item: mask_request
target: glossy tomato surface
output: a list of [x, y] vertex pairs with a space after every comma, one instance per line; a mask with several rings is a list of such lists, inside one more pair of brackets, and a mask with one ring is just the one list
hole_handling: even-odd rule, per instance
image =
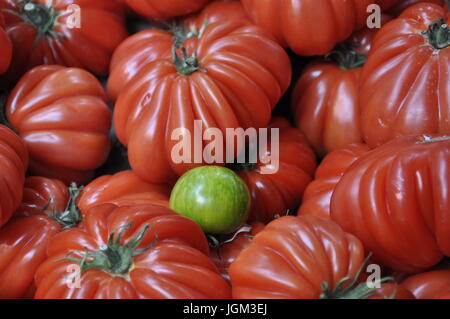
[[45, 6], [46, 0], [27, 1], [20, 3], [13, 0], [0, 0], [0, 12], [4, 13], [6, 24], [5, 29], [12, 41], [14, 58], [12, 65], [2, 80], [14, 82], [30, 68], [43, 64], [58, 64], [67, 66], [85, 68], [95, 73], [102, 74], [107, 72], [112, 52], [127, 35], [123, 19], [124, 11], [123, 4], [116, 0], [53, 0], [49, 8]]
[[399, 16], [404, 10], [416, 4], [425, 2], [430, 3], [438, 4], [439, 5], [444, 6], [446, 0], [398, 0], [396, 4], [389, 9], [389, 13], [395, 16]]
[[12, 43], [4, 29], [5, 23], [4, 18], [2, 13], [0, 11], [0, 74], [4, 73], [8, 68], [10, 64], [12, 57]]
[[125, 0], [128, 5], [135, 11], [140, 14], [148, 18], [156, 18], [165, 19], [173, 17], [180, 16], [188, 14], [195, 12], [199, 10], [207, 4], [211, 0], [166, 0], [162, 1], [158, 0]]
[[348, 169], [336, 187], [331, 200], [331, 217], [347, 231], [361, 239], [367, 250], [373, 252], [374, 258], [381, 264], [405, 273], [415, 273], [434, 266], [445, 256], [450, 255], [450, 238], [447, 230], [449, 226], [450, 200], [449, 194], [450, 184], [450, 141], [449, 137], [407, 136], [393, 141], [365, 154]]
[[39, 66], [29, 71], [20, 81], [9, 96], [6, 108], [6, 115], [9, 122], [24, 140], [30, 153], [30, 170], [32, 174], [42, 176], [59, 179], [68, 184], [72, 182], [83, 184], [91, 179], [94, 170], [103, 164], [109, 154], [110, 144], [109, 136], [112, 115], [107, 105], [104, 91], [99, 81], [90, 73], [81, 69], [53, 65], [51, 66]]
[[0, 125], [0, 195], [0, 227], [10, 219], [13, 213], [19, 207], [22, 197], [23, 191], [23, 187], [25, 180], [25, 175], [28, 165], [28, 152], [24, 143], [15, 133], [4, 125]]
[[418, 274], [411, 276], [401, 283], [402, 286], [410, 291], [414, 294], [417, 299], [450, 299], [450, 269], [442, 269], [440, 270], [434, 270]]
[[445, 134], [450, 133], [450, 122], [448, 110], [450, 103], [450, 48], [447, 40], [450, 29], [448, 25], [450, 16], [447, 10], [435, 4], [423, 3], [409, 8], [398, 18], [390, 22], [383, 27], [374, 40], [371, 52], [363, 69], [361, 95], [361, 125], [365, 142], [373, 147], [381, 145], [396, 137], [411, 134]]
[[301, 205], [298, 211], [298, 215], [309, 214], [326, 219], [330, 219], [330, 205], [332, 195], [336, 186], [346, 171], [354, 162], [365, 154], [370, 150], [368, 146], [364, 144], [354, 144], [342, 149], [331, 152], [323, 159], [316, 172], [314, 180], [309, 184], [304, 193], [303, 200]]
[[302, 198], [304, 190], [311, 181], [316, 168], [316, 157], [304, 135], [297, 128], [292, 128], [287, 120], [280, 118], [274, 117], [269, 126], [269, 138], [266, 144], [259, 151], [259, 158], [256, 164], [252, 163], [237, 165], [238, 174], [244, 180], [248, 187], [252, 198], [249, 221], [256, 221], [267, 223], [278, 217], [286, 215], [296, 209]]
[[346, 39], [356, 30], [364, 26], [368, 15], [367, 8], [374, 0], [289, 0], [285, 1], [271, 0], [242, 0], [245, 9], [254, 22], [263, 27], [276, 37], [280, 44], [286, 47], [290, 47], [295, 53], [305, 56], [324, 55], [331, 51], [336, 44]]
[[[148, 205], [119, 208], [111, 203], [91, 208], [79, 228], [69, 230], [57, 235], [49, 247], [47, 260], [41, 265], [36, 274], [36, 298], [65, 298], [80, 299], [93, 298], [116, 299], [143, 298], [230, 298], [230, 289], [225, 280], [221, 277], [213, 263], [208, 257], [208, 244], [202, 230], [193, 222], [164, 207]], [[117, 260], [101, 270], [95, 267], [82, 269], [79, 287], [67, 284], [67, 267], [73, 267], [81, 264], [75, 260], [82, 257], [85, 252], [99, 252], [101, 247], [111, 249], [122, 247], [123, 251], [135, 252], [134, 256], [122, 254], [121, 262], [127, 261], [124, 267], [115, 268]], [[73, 251], [71, 260], [56, 261], [69, 253]], [[94, 258], [99, 264], [103, 260]], [[135, 249], [144, 249], [139, 252]]]
[[170, 198], [170, 208], [182, 215], [198, 223], [206, 233], [217, 234], [225, 234], [234, 232], [244, 224], [248, 219], [251, 202], [249, 190], [243, 180], [236, 174], [227, 168], [211, 166], [204, 166], [192, 170], [183, 175], [177, 182], [172, 191]]

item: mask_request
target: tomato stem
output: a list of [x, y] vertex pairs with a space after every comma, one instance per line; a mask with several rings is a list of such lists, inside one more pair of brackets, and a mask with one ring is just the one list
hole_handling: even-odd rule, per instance
[[181, 45], [181, 51], [184, 57], [180, 57], [177, 52], [178, 46], [175, 42], [172, 48], [172, 52], [173, 56], [174, 64], [179, 74], [182, 75], [187, 76], [197, 71], [206, 72], [202, 69], [197, 57], [197, 53], [195, 53], [191, 56], [189, 56], [185, 47]]
[[73, 182], [68, 189], [70, 197], [68, 203], [64, 212], [63, 213], [55, 212], [49, 212], [48, 215], [50, 217], [60, 224], [63, 230], [64, 230], [76, 227], [82, 220], [82, 215], [79, 209], [76, 204], [77, 199], [82, 191], [83, 187], [79, 187]]
[[346, 70], [353, 69], [361, 67], [366, 63], [367, 55], [359, 53], [355, 51], [351, 48], [349, 44], [345, 43], [341, 43], [336, 46], [336, 48], [327, 55], [326, 55], [325, 59], [334, 61], [339, 65], [341, 69]]
[[427, 31], [422, 32], [428, 39], [429, 43], [437, 50], [445, 49], [450, 46], [450, 27], [443, 18], [440, 18], [430, 24]]

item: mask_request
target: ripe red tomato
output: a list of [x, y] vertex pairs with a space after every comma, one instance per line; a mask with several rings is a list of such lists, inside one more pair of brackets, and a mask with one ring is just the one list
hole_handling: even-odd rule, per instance
[[440, 270], [435, 270], [422, 273], [411, 276], [401, 283], [402, 287], [406, 288], [414, 294], [417, 299], [450, 299], [450, 269], [442, 269]]
[[[54, 0], [50, 6], [46, 6], [46, 0], [29, 0], [18, 2], [14, 0], [0, 0], [0, 10], [6, 17], [6, 31], [13, 43], [13, 63], [3, 79], [14, 82], [28, 70], [35, 66], [43, 64], [57, 64], [75, 67], [85, 68], [95, 73], [102, 74], [107, 72], [113, 50], [127, 35], [123, 19], [124, 11], [123, 4], [116, 0]], [[79, 27], [76, 25], [78, 21], [77, 10], [80, 12]]]
[[0, 74], [4, 73], [8, 68], [10, 64], [12, 56], [12, 43], [8, 36], [4, 30], [5, 23], [4, 18], [2, 13], [0, 11]]
[[98, 80], [87, 71], [79, 69], [54, 66], [39, 66], [29, 71], [19, 82], [9, 97], [6, 109], [6, 115], [9, 122], [24, 140], [30, 153], [30, 172], [34, 175], [57, 178], [66, 183], [75, 182], [82, 184], [88, 181], [92, 176], [94, 170], [103, 164], [109, 154], [110, 144], [109, 135], [111, 124], [111, 112], [107, 105], [104, 91]]
[[254, 22], [262, 26], [272, 33], [283, 46], [288, 46], [295, 52], [300, 55], [308, 56], [319, 55], [325, 55], [333, 49], [336, 44], [348, 38], [354, 30], [361, 28], [366, 22], [368, 6], [373, 3], [373, 0], [339, 0], [335, 1], [329, 0], [291, 0], [285, 1], [263, 0], [242, 0], [245, 9]]
[[384, 10], [388, 9], [393, 6], [400, 1], [398, 0], [376, 0], [377, 4], [380, 5], [381, 9]]
[[254, 222], [250, 225], [246, 225], [232, 235], [230, 239], [220, 242], [217, 247], [213, 247], [211, 250], [210, 257], [223, 277], [228, 281], [230, 281], [230, 278], [228, 272], [230, 266], [236, 259], [242, 251], [249, 246], [255, 236], [264, 228], [264, 224], [259, 222]]
[[375, 260], [394, 270], [406, 273], [412, 273], [424, 270], [436, 264], [445, 256], [450, 256], [449, 216], [450, 208], [450, 198], [448, 194], [450, 187], [450, 137], [407, 136], [395, 140], [365, 154], [348, 169], [337, 185], [331, 200], [331, 217], [347, 231], [361, 239], [367, 250], [373, 252]]
[[[275, 163], [264, 163], [259, 159], [257, 163], [238, 164], [236, 169], [239, 175], [248, 186], [252, 199], [251, 209], [249, 221], [258, 221], [264, 223], [268, 223], [278, 216], [284, 216], [291, 210], [296, 209], [302, 198], [304, 190], [311, 181], [316, 168], [316, 157], [305, 137], [298, 129], [292, 128], [287, 120], [280, 118], [274, 118], [268, 128], [270, 129], [279, 128], [279, 143], [268, 139], [268, 144], [258, 151], [265, 156], [277, 156], [273, 151], [276, 147], [279, 150], [278, 171], [274, 173], [267, 173], [274, 169]], [[266, 174], [263, 170], [267, 170]]]
[[[35, 279], [37, 289], [35, 297], [39, 299], [44, 298], [78, 298], [82, 299], [97, 298], [109, 299], [150, 298], [230, 298], [230, 289], [208, 256], [208, 244], [200, 227], [190, 220], [185, 218], [162, 206], [146, 205], [119, 208], [111, 203], [92, 208], [78, 228], [65, 231], [56, 235], [49, 246], [47, 259], [38, 269]], [[70, 282], [67, 278], [68, 268], [80, 265], [80, 285], [77, 289], [77, 281]], [[113, 255], [121, 257], [114, 260], [107, 256]], [[88, 260], [80, 261], [84, 254]]]
[[124, 171], [113, 175], [105, 175], [96, 179], [87, 185], [80, 196], [77, 203], [80, 209], [84, 212], [97, 205], [105, 203], [111, 203], [120, 206], [127, 206], [152, 203], [168, 207], [168, 203], [170, 191], [169, 187], [164, 185], [151, 184], [147, 183], [141, 179], [132, 171]]
[[[366, 28], [353, 34], [351, 38], [337, 46], [326, 58], [313, 61], [305, 70], [297, 83], [292, 96], [292, 107], [296, 124], [305, 134], [317, 153], [322, 156], [331, 151], [343, 148], [350, 144], [363, 142], [360, 124], [359, 90], [362, 70], [367, 55], [371, 48], [371, 44], [378, 30]], [[383, 24], [390, 20], [389, 16], [383, 14]]]
[[314, 181], [308, 185], [304, 193], [302, 204], [298, 211], [298, 215], [309, 214], [326, 219], [330, 219], [330, 204], [332, 195], [335, 188], [347, 169], [356, 161], [370, 150], [366, 144], [354, 144], [342, 149], [331, 152], [323, 159], [316, 172]]
[[448, 69], [450, 62], [450, 49], [448, 45], [450, 14], [440, 6], [427, 3], [423, 3], [412, 7], [403, 12], [401, 16], [385, 25], [379, 32], [375, 38], [372, 46], [372, 50], [363, 69], [361, 95], [361, 124], [364, 140], [372, 147], [380, 145], [396, 137], [411, 134], [445, 134], [450, 133], [450, 115], [448, 111], [450, 103], [450, 73]]
[[394, 16], [398, 16], [406, 9], [418, 3], [422, 3], [424, 2], [437, 4], [443, 6], [445, 5], [445, 0], [399, 0], [395, 5], [389, 9], [389, 13], [393, 15]]
[[120, 92], [125, 88], [127, 83], [146, 65], [158, 59], [172, 59], [172, 54], [173, 36], [197, 36], [202, 28], [205, 22], [212, 23], [220, 21], [232, 20], [236, 19], [244, 21], [249, 21], [239, 1], [230, 1], [224, 0], [212, 2], [203, 9], [200, 13], [190, 16], [185, 19], [177, 26], [172, 26], [166, 30], [155, 28], [147, 29], [139, 32], [129, 37], [118, 46], [113, 55], [110, 67], [110, 74], [107, 85], [108, 89], [108, 94], [111, 101], [115, 102]]
[[162, 1], [158, 0], [126, 0], [126, 2], [133, 10], [142, 15], [148, 18], [156, 18], [165, 19], [173, 17], [180, 16], [192, 13], [197, 11], [204, 7], [210, 0], [166, 0]]
[[381, 288], [377, 290], [376, 294], [367, 299], [383, 299], [390, 298], [394, 297], [394, 299], [416, 299], [412, 293], [407, 289], [402, 286], [395, 283], [383, 283]]
[[28, 165], [28, 153], [25, 145], [22, 140], [15, 133], [5, 126], [0, 125], [0, 165], [1, 169], [0, 178], [0, 192], [1, 196], [0, 203], [0, 227], [6, 223], [20, 204], [22, 197], [25, 175]]
[[[246, 21], [236, 19], [209, 23], [200, 37], [188, 39], [184, 42], [186, 57], [178, 49], [173, 59], [160, 58], [143, 67], [120, 95], [115, 106], [114, 121], [117, 135], [122, 143], [128, 147], [130, 164], [135, 172], [146, 181], [156, 183], [164, 183], [173, 179], [189, 170], [206, 163], [204, 157], [196, 162], [193, 155], [181, 163], [174, 160], [172, 153], [174, 147], [181, 144], [202, 157], [204, 148], [209, 142], [199, 141], [202, 155], [196, 148], [189, 148], [199, 142], [194, 140], [195, 128], [205, 129], [216, 128], [226, 137], [226, 129], [265, 127], [269, 124], [272, 110], [289, 85], [291, 77], [291, 68], [289, 59], [285, 51], [262, 30], [255, 26], [249, 26]], [[183, 129], [192, 136], [174, 140], [172, 134]], [[221, 140], [225, 149], [232, 141]], [[227, 160], [219, 155], [219, 159], [212, 164]], [[241, 148], [242, 142], [234, 146], [238, 152]]]

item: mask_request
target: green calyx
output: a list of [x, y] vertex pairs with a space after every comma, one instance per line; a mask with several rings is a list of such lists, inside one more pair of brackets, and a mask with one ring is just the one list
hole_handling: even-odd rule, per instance
[[40, 39], [48, 36], [57, 39], [61, 35], [56, 32], [53, 29], [59, 16], [59, 12], [52, 6], [47, 6], [35, 1], [29, 0], [18, 0], [16, 4], [19, 10], [20, 17], [28, 24], [33, 25], [36, 29], [38, 34], [37, 39]]
[[99, 250], [94, 252], [81, 252], [82, 256], [81, 260], [78, 258], [68, 257], [75, 252], [68, 253], [68, 256], [57, 261], [71, 261], [79, 264], [82, 273], [90, 269], [98, 269], [116, 276], [122, 276], [128, 273], [133, 263], [134, 257], [145, 252], [152, 247], [153, 247], [157, 240], [153, 241], [149, 246], [141, 249], [136, 249], [141, 243], [150, 225], [145, 225], [138, 233], [138, 234], [127, 243], [123, 245], [121, 243], [124, 233], [133, 225], [127, 224], [111, 233], [107, 244], [101, 246]]
[[333, 61], [337, 63], [342, 70], [348, 70], [358, 68], [364, 66], [367, 58], [367, 55], [359, 53], [353, 50], [347, 43], [341, 43], [336, 46], [336, 48], [327, 55], [326, 55], [325, 59]]
[[445, 49], [450, 46], [450, 27], [442, 17], [429, 25], [428, 30], [423, 32], [426, 37], [431, 45], [437, 50]]
[[48, 216], [50, 217], [60, 224], [63, 230], [73, 228], [77, 226], [82, 220], [82, 216], [80, 211], [76, 204], [77, 199], [82, 191], [83, 187], [79, 187], [73, 182], [68, 189], [70, 197], [65, 211], [61, 213], [57, 212], [47, 212]]
[[166, 24], [166, 27], [167, 31], [173, 35], [173, 41], [175, 46], [177, 47], [181, 47], [186, 40], [192, 38], [201, 38], [208, 25], [208, 21], [206, 19], [202, 27], [198, 30], [195, 26], [192, 30], [187, 28], [183, 25], [177, 22], [175, 22], [171, 24]]
[[[329, 286], [327, 282], [322, 283], [322, 294], [320, 295], [320, 299], [367, 299], [376, 295], [380, 295], [377, 291], [378, 288], [369, 287], [367, 283], [365, 282], [358, 284], [358, 280], [361, 275], [363, 270], [367, 264], [372, 254], [369, 254], [353, 279], [349, 277], [344, 278], [337, 283], [334, 290], [330, 291]], [[376, 284], [379, 284], [390, 281], [394, 279], [390, 277], [386, 277], [379, 280]], [[382, 295], [385, 299], [394, 299], [396, 291], [390, 296], [386, 296]], [[349, 283], [345, 288], [344, 286], [348, 283]]]

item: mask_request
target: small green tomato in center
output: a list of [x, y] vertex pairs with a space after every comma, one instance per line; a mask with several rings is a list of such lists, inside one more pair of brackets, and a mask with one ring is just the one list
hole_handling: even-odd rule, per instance
[[249, 191], [243, 180], [231, 170], [223, 167], [211, 166], [205, 166], [190, 170], [179, 179], [172, 192], [170, 199], [170, 208], [182, 215], [194, 221], [201, 226], [204, 232], [211, 234], [227, 234], [233, 232], [243, 225], [248, 218], [251, 199]]

